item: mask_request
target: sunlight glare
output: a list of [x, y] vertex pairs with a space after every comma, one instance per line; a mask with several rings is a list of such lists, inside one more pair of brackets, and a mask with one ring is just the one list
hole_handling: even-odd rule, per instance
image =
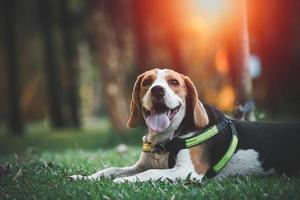
[[213, 16], [217, 16], [224, 12], [226, 5], [226, 1], [224, 0], [197, 0], [199, 1], [195, 1], [195, 4], [199, 10]]

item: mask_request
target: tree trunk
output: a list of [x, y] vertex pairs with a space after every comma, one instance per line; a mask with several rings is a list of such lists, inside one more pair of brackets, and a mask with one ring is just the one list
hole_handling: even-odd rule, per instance
[[176, 31], [179, 31], [174, 28], [170, 28], [166, 30], [168, 31], [168, 37], [167, 41], [168, 45], [168, 48], [170, 52], [172, 60], [172, 64], [171, 67], [178, 72], [184, 74], [186, 73], [182, 56], [182, 53], [180, 47], [180, 41], [179, 43], [180, 38], [178, 34], [176, 34]]
[[65, 125], [63, 117], [61, 96], [62, 94], [61, 89], [62, 91], [61, 84], [60, 75], [57, 57], [55, 54], [54, 39], [52, 30], [53, 22], [53, 10], [49, 0], [44, 0], [42, 1], [38, 1], [39, 5], [40, 16], [42, 32], [43, 40], [44, 44], [45, 60], [45, 74], [48, 93], [49, 101], [49, 108], [48, 108], [50, 119], [51, 125], [55, 128], [63, 128]]
[[250, 75], [249, 70], [249, 58], [250, 54], [249, 43], [249, 38], [247, 18], [247, 9], [246, 0], [241, 0], [237, 2], [235, 1], [230, 2], [235, 6], [235, 16], [232, 22], [229, 37], [228, 48], [229, 60], [231, 67], [231, 72], [233, 83], [236, 89], [237, 99], [237, 108], [234, 113], [234, 117], [241, 119], [254, 121], [255, 119], [254, 110], [255, 106], [252, 100], [252, 84]]
[[150, 62], [149, 57], [150, 57], [147, 32], [147, 27], [149, 16], [149, 12], [148, 7], [149, 1], [132, 0], [133, 26], [135, 35], [136, 53], [137, 74], [140, 74], [148, 70], [150, 66]]
[[151, 58], [153, 53], [149, 48], [149, 44], [154, 43], [153, 39], [157, 39], [162, 36], [151, 36], [152, 29], [157, 29], [164, 32], [165, 36], [166, 48], [170, 55], [170, 60], [168, 63], [168, 67], [171, 67], [178, 72], [185, 73], [184, 63], [180, 46], [180, 35], [178, 27], [178, 22], [173, 20], [177, 17], [178, 11], [177, 13], [178, 1], [160, 1], [156, 0], [154, 1], [150, 1], [132, 0], [133, 25], [135, 34], [136, 46], [136, 50], [137, 70], [139, 74], [148, 70], [153, 67], [153, 61]]
[[78, 75], [77, 62], [76, 57], [77, 59], [77, 53], [76, 49], [77, 49], [75, 36], [72, 30], [73, 26], [72, 25], [72, 18], [68, 4], [69, 0], [60, 0], [61, 24], [64, 50], [65, 60], [66, 71], [65, 75], [67, 80], [67, 89], [66, 87], [68, 111], [67, 116], [70, 121], [70, 125], [75, 128], [79, 128], [80, 126], [79, 106], [78, 87], [78, 81], [77, 83]]
[[17, 51], [16, 42], [16, 27], [15, 29], [16, 21], [16, 12], [15, 14], [16, 6], [16, 0], [5, 0], [4, 11], [5, 34], [4, 38], [7, 57], [7, 93], [8, 91], [7, 98], [8, 108], [7, 113], [8, 125], [9, 129], [13, 134], [20, 135], [23, 133], [23, 120], [21, 116], [20, 102], [21, 102], [20, 88], [19, 77], [19, 71]]
[[[120, 27], [115, 27], [119, 24], [114, 23], [115, 18], [120, 19], [120, 14], [118, 8], [117, 2], [105, 1], [89, 0], [90, 11], [90, 23], [91, 31], [94, 37], [93, 40], [96, 50], [96, 56], [101, 67], [102, 82], [105, 96], [107, 100], [108, 112], [114, 128], [120, 130], [124, 130], [126, 127], [126, 122], [128, 118], [129, 110], [129, 104], [126, 92], [127, 85], [126, 80], [127, 69], [125, 64], [121, 62], [123, 58], [124, 51], [118, 43], [124, 39], [117, 37], [124, 37], [125, 33], [120, 31]], [[110, 13], [111, 9], [107, 8], [113, 8], [113, 4], [115, 6], [115, 10]]]

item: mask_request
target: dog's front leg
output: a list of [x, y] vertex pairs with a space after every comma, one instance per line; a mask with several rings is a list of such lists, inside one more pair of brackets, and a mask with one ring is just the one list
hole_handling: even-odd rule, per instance
[[122, 183], [127, 181], [130, 182], [142, 182], [151, 180], [156, 181], [154, 180], [159, 180], [164, 181], [169, 180], [173, 181], [178, 180], [184, 180], [189, 176], [191, 177], [190, 178], [195, 180], [200, 181], [202, 180], [203, 176], [198, 174], [193, 170], [188, 170], [183, 168], [175, 167], [176, 168], [168, 169], [151, 169], [133, 176], [126, 177], [122, 178], [117, 178], [112, 182], [118, 183]]
[[130, 182], [138, 182], [138, 181], [142, 182], [150, 180], [163, 180], [161, 181], [170, 180], [174, 181], [177, 180], [185, 180], [189, 175], [191, 179], [197, 179], [195, 180], [201, 181], [204, 175], [205, 174], [198, 174], [195, 170], [195, 168], [190, 158], [189, 150], [185, 149], [178, 152], [176, 163], [173, 169], [150, 169], [148, 170], [135, 175], [121, 178], [114, 179], [115, 184], [116, 183], [122, 183], [127, 181]]
[[76, 175], [70, 176], [70, 179], [73, 180], [97, 180], [101, 178], [102, 177], [116, 177], [131, 176], [139, 173], [145, 170], [139, 165], [137, 164], [134, 165], [129, 167], [116, 168], [118, 167], [112, 167], [102, 170], [99, 171], [89, 176]]

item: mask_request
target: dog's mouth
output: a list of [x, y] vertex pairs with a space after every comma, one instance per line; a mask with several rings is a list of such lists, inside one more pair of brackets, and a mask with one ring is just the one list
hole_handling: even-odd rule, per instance
[[143, 115], [145, 119], [147, 126], [152, 130], [156, 132], [164, 132], [170, 125], [170, 124], [175, 117], [179, 110], [181, 106], [182, 105], [179, 105], [172, 109], [168, 108], [165, 107], [162, 111], [158, 111], [155, 109], [154, 109], [150, 111], [145, 108], [143, 108]]

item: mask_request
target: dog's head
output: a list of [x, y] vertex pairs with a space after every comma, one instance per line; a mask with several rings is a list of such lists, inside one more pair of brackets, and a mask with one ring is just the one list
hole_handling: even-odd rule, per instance
[[202, 104], [198, 99], [197, 91], [193, 83], [188, 77], [169, 69], [154, 69], [139, 75], [135, 83], [132, 94], [131, 107], [131, 114], [127, 124], [128, 128], [134, 128], [140, 123], [145, 122], [149, 129], [157, 133], [167, 133], [174, 132], [179, 126], [185, 118], [191, 121], [194, 128], [202, 128], [208, 124], [208, 118], [205, 110]]

